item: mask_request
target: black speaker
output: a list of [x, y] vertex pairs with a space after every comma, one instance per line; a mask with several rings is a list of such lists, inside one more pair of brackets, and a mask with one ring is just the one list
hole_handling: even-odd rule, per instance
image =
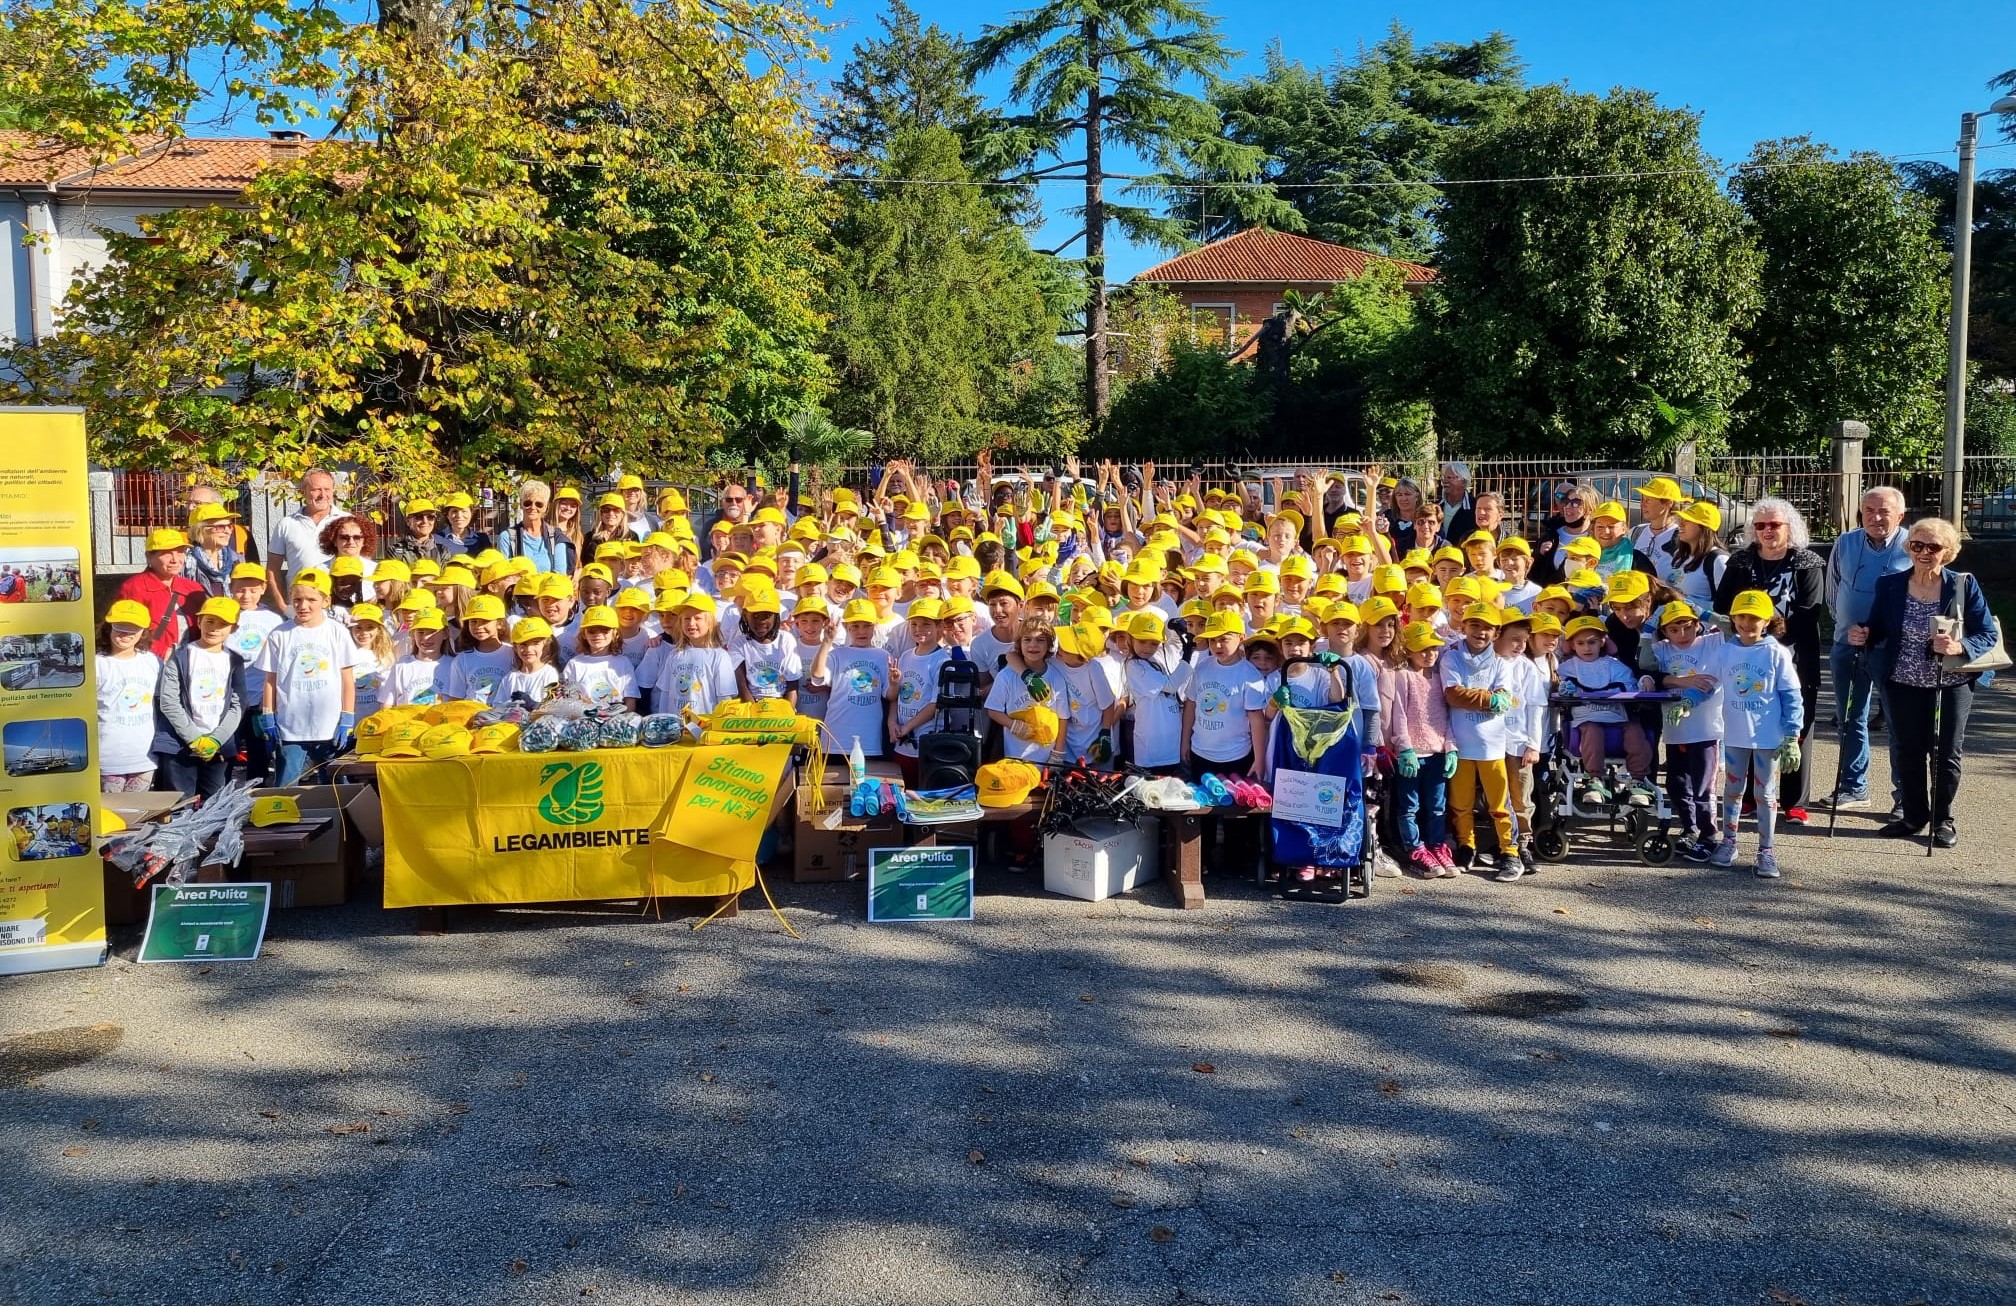
[[981, 738], [968, 733], [939, 731], [924, 735], [919, 740], [918, 788], [922, 790], [938, 790], [974, 784], [981, 761]]

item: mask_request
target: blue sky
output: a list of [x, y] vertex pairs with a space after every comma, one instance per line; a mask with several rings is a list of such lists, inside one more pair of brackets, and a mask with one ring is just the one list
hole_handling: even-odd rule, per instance
[[[1289, 57], [1321, 66], [1380, 39], [1395, 19], [1412, 28], [1419, 42], [1472, 39], [1497, 28], [1514, 38], [1532, 79], [1599, 94], [1619, 84], [1650, 89], [1664, 102], [1701, 111], [1706, 148], [1725, 163], [1740, 162], [1757, 140], [1804, 133], [1844, 150], [1865, 149], [1889, 155], [1932, 152], [1951, 165], [1961, 111], [1990, 103], [1986, 80], [2016, 65], [2016, 7], [2008, 0], [1832, 0], [1696, 0], [1692, 3], [1481, 3], [1470, 0], [1364, 6], [1343, 0], [1220, 0], [1214, 4], [1229, 44], [1242, 53], [1233, 73], [1258, 69], [1266, 45], [1277, 40]], [[1026, 3], [1001, 8], [981, 0], [909, 0], [923, 18], [970, 37]], [[837, 0], [829, 19], [842, 26], [829, 37], [835, 55], [826, 72], [835, 77], [856, 40], [879, 29], [880, 0]], [[1109, 256], [1109, 277], [1119, 282], [1164, 256], [1158, 251], [1122, 248]], [[2016, 166], [2016, 148], [1983, 153], [1982, 168]], [[1069, 203], [1067, 187], [1045, 191], [1049, 203]]]

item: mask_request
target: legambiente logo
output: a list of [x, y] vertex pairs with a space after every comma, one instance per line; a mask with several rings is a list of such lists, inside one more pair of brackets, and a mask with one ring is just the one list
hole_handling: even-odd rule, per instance
[[603, 766], [593, 761], [576, 764], [554, 762], [541, 771], [541, 781], [548, 787], [537, 805], [540, 816], [551, 824], [566, 826], [586, 825], [600, 820], [604, 813], [603, 790]]

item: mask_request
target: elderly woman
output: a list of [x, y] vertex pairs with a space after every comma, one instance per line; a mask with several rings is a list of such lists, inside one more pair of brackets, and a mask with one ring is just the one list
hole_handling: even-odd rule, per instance
[[184, 563], [183, 574], [203, 586], [208, 595], [230, 597], [230, 573], [244, 559], [233, 542], [237, 516], [216, 502], [196, 505], [190, 514], [192, 543]]
[[524, 482], [519, 495], [520, 518], [517, 524], [499, 531], [494, 545], [508, 558], [525, 557], [532, 561], [539, 572], [572, 575], [578, 563], [578, 551], [571, 541], [546, 518], [552, 492], [547, 483], [535, 479]]
[[1992, 650], [1997, 636], [1988, 602], [1973, 577], [1949, 568], [1961, 549], [1957, 530], [1944, 519], [1929, 518], [1913, 525], [1904, 540], [1912, 565], [1909, 571], [1886, 575], [1877, 581], [1867, 624], [1849, 626], [1847, 643], [1878, 659], [1873, 675], [1887, 686], [1893, 760], [1901, 792], [1901, 817], [1882, 828], [1885, 836], [1911, 837], [1931, 824], [1936, 845], [1949, 848], [1958, 844], [1952, 806], [1959, 786], [1966, 725], [1976, 686], [1989, 676], [1963, 673], [1958, 668]]
[[1715, 593], [1714, 610], [1728, 613], [1736, 595], [1749, 589], [1766, 591], [1788, 627], [1780, 639], [1790, 647], [1800, 680], [1804, 714], [1800, 739], [1801, 763], [1796, 770], [1781, 774], [1781, 801], [1785, 821], [1795, 826], [1807, 823], [1808, 772], [1811, 764], [1808, 740], [1815, 718], [1821, 671], [1820, 616], [1825, 604], [1825, 561], [1808, 547], [1810, 538], [1802, 516], [1788, 501], [1766, 497], [1753, 504], [1743, 546], [1731, 555]]

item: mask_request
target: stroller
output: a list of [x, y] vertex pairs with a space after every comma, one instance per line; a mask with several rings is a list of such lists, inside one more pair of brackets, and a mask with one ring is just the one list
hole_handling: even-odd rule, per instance
[[[1282, 707], [1271, 750], [1274, 784], [1270, 856], [1283, 898], [1337, 902], [1371, 895], [1370, 855], [1376, 833], [1367, 827], [1362, 758], [1355, 704], [1349, 698], [1348, 680], [1346, 702], [1323, 708]], [[1316, 866], [1319, 878], [1305, 882], [1294, 879], [1295, 868]], [[1293, 658], [1283, 665], [1283, 678], [1295, 664], [1315, 662], [1315, 658]]]
[[[1661, 708], [1679, 696], [1667, 691], [1640, 691], [1607, 695], [1555, 695], [1548, 700], [1554, 721], [1553, 742], [1534, 779], [1533, 851], [1538, 859], [1554, 864], [1567, 860], [1574, 838], [1587, 836], [1581, 824], [1603, 819], [1610, 838], [1634, 849], [1643, 864], [1657, 866], [1669, 863], [1675, 853], [1671, 833], [1673, 814], [1663, 791], [1654, 783], [1641, 787], [1628, 776], [1622, 754], [1621, 725], [1570, 725], [1573, 708], [1598, 704]], [[1587, 777], [1577, 748], [1581, 729], [1605, 729], [1604, 771], [1597, 777]], [[1640, 717], [1655, 755], [1659, 739], [1658, 711]], [[1593, 778], [1601, 784], [1604, 797], [1597, 798], [1583, 784]]]

